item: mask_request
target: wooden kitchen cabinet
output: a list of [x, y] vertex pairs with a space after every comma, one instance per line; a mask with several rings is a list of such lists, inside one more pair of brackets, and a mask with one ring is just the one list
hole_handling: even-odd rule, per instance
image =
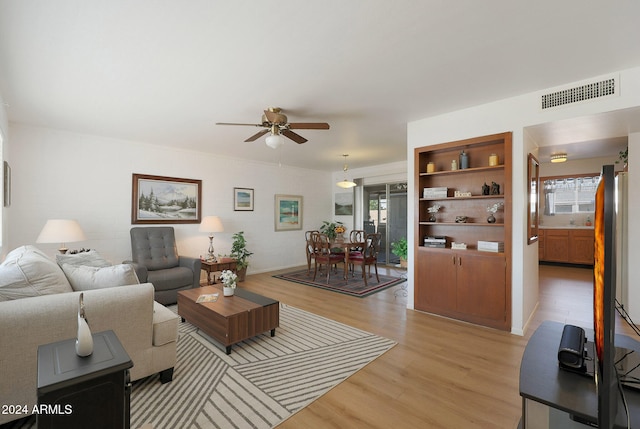
[[545, 261], [556, 262], [568, 262], [569, 252], [569, 231], [565, 229], [547, 229], [544, 234], [545, 234], [544, 240], [545, 244], [544, 255]]
[[567, 229], [544, 229], [539, 244], [539, 261], [585, 265], [594, 265], [594, 229], [579, 229], [569, 228]]
[[594, 229], [578, 229], [569, 231], [569, 239], [570, 243], [569, 252], [569, 263], [592, 265], [594, 264]]

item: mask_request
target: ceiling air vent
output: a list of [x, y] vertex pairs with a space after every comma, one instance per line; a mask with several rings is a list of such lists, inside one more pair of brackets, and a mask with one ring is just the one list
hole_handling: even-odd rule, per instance
[[560, 90], [550, 93], [541, 95], [541, 106], [542, 110], [565, 105], [614, 95], [618, 93], [617, 81], [614, 77], [596, 82], [589, 83], [579, 86]]

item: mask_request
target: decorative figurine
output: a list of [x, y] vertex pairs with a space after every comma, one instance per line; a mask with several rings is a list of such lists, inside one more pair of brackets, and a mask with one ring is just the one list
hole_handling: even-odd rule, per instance
[[489, 185], [486, 184], [486, 181], [482, 187], [482, 195], [490, 195], [490, 189]]
[[79, 305], [77, 319], [78, 327], [76, 345], [76, 352], [78, 356], [83, 357], [91, 355], [93, 351], [93, 341], [91, 332], [85, 316], [85, 310], [83, 298], [83, 293], [80, 293], [79, 298]]
[[456, 216], [455, 221], [457, 223], [466, 223], [468, 218], [466, 217], [468, 216]]
[[496, 182], [492, 182], [492, 183], [490, 191], [490, 195], [500, 195], [500, 186]]

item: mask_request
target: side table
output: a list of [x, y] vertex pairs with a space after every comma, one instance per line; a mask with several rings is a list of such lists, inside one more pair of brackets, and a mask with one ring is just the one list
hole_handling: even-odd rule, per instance
[[93, 353], [86, 357], [78, 357], [75, 350], [75, 338], [39, 346], [37, 355], [38, 359], [37, 387], [38, 405], [37, 425], [38, 429], [77, 428], [85, 427], [111, 429], [130, 429], [130, 389], [129, 369], [134, 365], [113, 331], [105, 331], [93, 334], [94, 348]]
[[236, 266], [237, 262], [235, 260], [227, 262], [210, 262], [205, 260], [201, 260], [201, 269], [207, 273], [207, 284], [211, 285], [216, 283], [215, 272], [226, 270], [232, 270], [235, 274], [237, 269]]

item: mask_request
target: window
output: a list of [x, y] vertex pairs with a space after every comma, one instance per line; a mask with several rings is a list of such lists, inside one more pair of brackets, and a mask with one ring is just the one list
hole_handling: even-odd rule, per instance
[[594, 213], [595, 208], [595, 194], [600, 178], [600, 176], [590, 176], [566, 178], [557, 178], [544, 180], [543, 183], [545, 207], [544, 215], [567, 214]]

